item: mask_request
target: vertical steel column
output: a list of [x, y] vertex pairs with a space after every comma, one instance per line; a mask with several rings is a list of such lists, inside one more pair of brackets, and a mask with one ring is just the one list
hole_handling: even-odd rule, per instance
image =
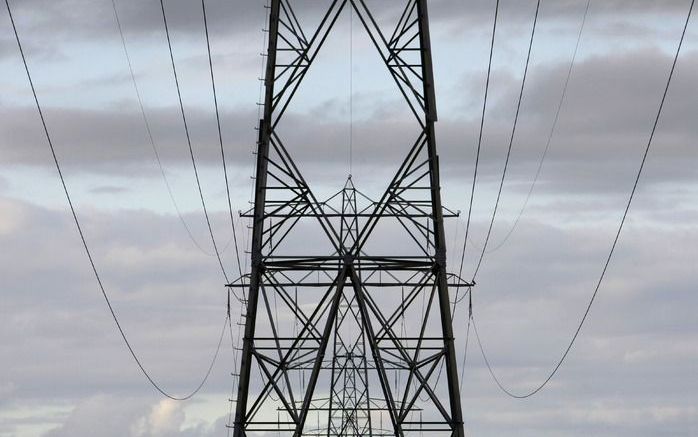
[[427, 0], [417, 0], [422, 67], [425, 103], [426, 130], [430, 172], [432, 210], [434, 225], [434, 239], [438, 293], [445, 351], [445, 369], [447, 377], [451, 411], [451, 419], [455, 437], [463, 437], [464, 433], [458, 375], [457, 358], [456, 360], [450, 301], [447, 281], [446, 258], [446, 248], [444, 231], [443, 212], [440, 191], [440, 184], [438, 155], [436, 151], [434, 125], [438, 118], [436, 108], [428, 13]]
[[236, 411], [234, 423], [234, 437], [243, 437], [247, 434], [244, 428], [250, 380], [252, 368], [252, 358], [257, 308], [260, 287], [264, 270], [262, 249], [263, 241], [264, 221], [269, 147], [273, 124], [272, 119], [276, 61], [279, 21], [280, 5], [281, 0], [271, 0], [267, 57], [267, 63], [265, 75], [265, 95], [263, 120], [260, 120], [256, 170], [254, 215], [253, 222], [251, 256], [251, 275], [247, 306], [237, 399]]

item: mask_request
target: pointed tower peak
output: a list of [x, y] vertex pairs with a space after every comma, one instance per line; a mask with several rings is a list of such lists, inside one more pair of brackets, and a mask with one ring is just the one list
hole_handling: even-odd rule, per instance
[[352, 175], [350, 174], [349, 174], [346, 181], [344, 186], [344, 190], [348, 190], [347, 189], [351, 190], [355, 189], [352, 179]]

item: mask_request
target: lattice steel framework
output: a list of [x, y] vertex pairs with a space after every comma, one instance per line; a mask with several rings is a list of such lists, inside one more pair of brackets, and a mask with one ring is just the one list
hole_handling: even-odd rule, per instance
[[[442, 207], [434, 129], [436, 114], [427, 8], [427, 0], [394, 0], [405, 9], [391, 23], [375, 18], [370, 0], [324, 0], [312, 3], [324, 10], [317, 26], [302, 25], [292, 0], [272, 0], [269, 11], [269, 36], [265, 85], [264, 115], [259, 127], [254, 209], [244, 214], [252, 219], [251, 272], [248, 285], [236, 283], [229, 287], [249, 287], [245, 308], [245, 323], [234, 428], [235, 437], [268, 433], [299, 436], [414, 435], [418, 434], [464, 436], [448, 287], [471, 285], [447, 273], [443, 219], [456, 214]], [[343, 189], [324, 201], [318, 200], [293, 159], [293, 150], [282, 142], [279, 123], [342, 12], [352, 7], [417, 121], [418, 133], [413, 143], [405, 145], [406, 155], [378, 201], [360, 192], [349, 179]], [[399, 246], [371, 244], [384, 229], [399, 230], [394, 242], [409, 241], [412, 252], [391, 253]], [[310, 240], [322, 239], [326, 247], [321, 254]]]

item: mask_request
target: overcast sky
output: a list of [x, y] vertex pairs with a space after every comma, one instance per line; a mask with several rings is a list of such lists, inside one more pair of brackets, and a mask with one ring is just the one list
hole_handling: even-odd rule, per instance
[[[474, 289], [475, 314], [493, 366], [508, 387], [525, 392], [543, 380], [566, 346], [591, 295], [619, 221], [648, 138], [690, 0], [592, 0], [567, 93], [538, 184], [513, 234], [502, 244], [524, 202], [551, 128], [583, 16], [586, 0], [543, 0], [514, 147], [491, 247]], [[132, 343], [158, 381], [175, 394], [196, 386], [213, 353], [225, 315], [224, 282], [211, 251], [186, 147], [158, 1], [117, 0], [132, 63], [173, 196], [194, 239], [189, 238], [165, 186], [146, 135], [109, 0], [13, 0], [13, 11], [52, 136], [98, 267]], [[139, 373], [116, 331], [82, 250], [35, 109], [5, 8], [1, 8], [0, 25], [0, 436], [36, 437], [139, 436], [224, 436], [234, 366], [228, 338], [204, 390], [194, 400], [178, 404], [162, 399]], [[698, 305], [696, 260], [698, 243], [698, 22], [690, 25], [664, 111], [626, 227], [592, 313], [564, 367], [548, 387], [530, 400], [512, 400], [499, 393], [471, 342], [462, 398], [468, 436], [698, 436]], [[415, 132], [410, 115], [363, 30], [344, 13], [299, 92], [297, 102], [281, 127], [302, 170], [321, 197], [341, 189], [349, 170], [349, 79], [353, 78], [353, 171], [356, 187], [371, 194], [381, 192]], [[438, 107], [437, 145], [441, 157], [444, 204], [454, 210], [467, 210], [495, 0], [429, 0]], [[207, 4], [234, 210], [245, 210], [250, 200], [265, 8], [262, 0], [209, 0]], [[473, 246], [482, 245], [503, 165], [525, 59], [536, 0], [502, 0], [472, 228]], [[230, 238], [199, 1], [166, 0], [185, 106], [216, 235], [224, 246]], [[454, 270], [462, 242], [463, 220], [448, 223], [449, 265]], [[301, 19], [312, 25], [324, 1], [296, 0]], [[459, 361], [464, 348], [465, 307], [455, 319]], [[393, 12], [388, 2], [372, 0], [385, 18]], [[229, 271], [236, 270], [230, 245], [223, 255]], [[468, 251], [465, 272], [472, 271], [477, 253]]]

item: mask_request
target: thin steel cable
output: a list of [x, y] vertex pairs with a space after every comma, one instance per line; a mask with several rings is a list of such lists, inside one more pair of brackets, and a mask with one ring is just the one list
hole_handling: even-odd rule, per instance
[[546, 145], [538, 163], [536, 173], [527, 193], [525, 200], [514, 221], [511, 227], [502, 240], [493, 248], [488, 253], [494, 252], [503, 246], [513, 233], [526, 209], [541, 173], [543, 165], [549, 151], [553, 137], [556, 131], [561, 112], [566, 99], [569, 84], [575, 64], [584, 28], [586, 23], [591, 0], [587, 0], [577, 37], [572, 57], [568, 69], [563, 88], [557, 107], [553, 122], [547, 138]]
[[[505, 244], [514, 231], [527, 205], [539, 176], [553, 136], [557, 125], [563, 104], [565, 101], [568, 87], [577, 56], [590, 5], [591, 0], [587, 0], [577, 37], [573, 53], [567, 73], [562, 93], [557, 108], [552, 127], [549, 133], [545, 149], [541, 157], [535, 177], [532, 183], [525, 201], [516, 219], [504, 238], [495, 247], [488, 250], [485, 244], [481, 248], [475, 244], [470, 236], [467, 237], [469, 241], [476, 249], [488, 254], [497, 250]], [[458, 300], [458, 292], [457, 290], [453, 311], [455, 314], [456, 304], [461, 302], [464, 297]], [[483, 257], [482, 252], [480, 258], [475, 274], [476, 275]], [[464, 352], [464, 362], [467, 352], [467, 342]], [[488, 241], [492, 226], [492, 221], [488, 233]], [[508, 164], [510, 148], [507, 154], [507, 162]], [[537, 5], [536, 14], [538, 14], [539, 2]], [[535, 23], [532, 32], [532, 34], [535, 30]], [[461, 275], [462, 273], [462, 261], [461, 263]], [[468, 330], [470, 323], [470, 319], [468, 322]], [[530, 46], [529, 48], [529, 57], [530, 55]]]
[[[195, 238], [179, 207], [168, 179], [161, 159], [159, 151], [154, 140], [150, 123], [145, 110], [140, 91], [135, 75], [130, 54], [128, 50], [126, 40], [116, 2], [116, 0], [111, 0], [112, 7], [123, 50], [128, 67], [132, 84], [134, 88], [135, 93], [149, 143], [152, 149], [163, 181], [173, 206], [180, 221], [192, 243], [204, 254], [208, 256], [215, 256], [215, 254], [204, 249]], [[232, 241], [232, 237], [222, 249], [221, 253], [223, 253]]]
[[[483, 104], [477, 145], [475, 166], [473, 174], [468, 212], [463, 245], [460, 262], [458, 278], [462, 276], [469, 234], [475, 190], [477, 178], [480, 154], [484, 127], [484, 123], [487, 103], [491, 73], [492, 62], [493, 58], [499, 7], [499, 0], [496, 0], [492, 32], [489, 55]], [[454, 318], [457, 306], [463, 299], [459, 299], [460, 289], [460, 281], [457, 287], [453, 303], [453, 308], [451, 314], [451, 321]], [[438, 371], [436, 382], [439, 382], [443, 368], [443, 362]], [[467, 352], [467, 343], [464, 352], [464, 359]], [[469, 295], [473, 294], [470, 288], [467, 291]]]
[[473, 274], [473, 282], [477, 275], [484, 259], [495, 221], [507, 172], [519, 117], [527, 77], [529, 68], [534, 39], [539, 13], [541, 0], [537, 0], [531, 33], [528, 48], [524, 71], [517, 103], [515, 115], [511, 132], [505, 161], [498, 189], [496, 200], [489, 225], [484, 243], [481, 249], [480, 256]]
[[205, 2], [205, 0], [201, 0], [202, 10], [206, 41], [208, 59], [215, 110], [218, 136], [225, 181], [227, 200], [235, 252], [240, 277], [243, 277], [242, 265], [240, 259], [239, 248], [232, 207], [227, 167], [224, 148], [222, 134], [218, 101], [212, 58]]
[[353, 54], [353, 44], [354, 46], [353, 37], [353, 16], [354, 12], [353, 7], [350, 7], [350, 18], [349, 16], [350, 24], [350, 33], [349, 38], [350, 42], [349, 47], [349, 71], [350, 75], [349, 86], [349, 113], [350, 117], [349, 136], [349, 177], [351, 178], [353, 171], [353, 124], [354, 120], [353, 109]]
[[185, 396], [175, 396], [162, 389], [145, 368], [132, 347], [121, 325], [100, 277], [94, 261], [67, 187], [62, 171], [43, 113], [36, 91], [27, 61], [16, 26], [9, 2], [9, 0], [5, 0], [6, 6], [20, 54], [40, 119], [46, 139], [66, 197], [71, 213], [93, 273], [113, 319], [120, 334], [132, 357], [143, 374], [153, 387], [164, 396], [175, 401], [181, 401], [189, 399], [196, 395], [205, 384], [217, 359], [225, 330], [225, 323], [214, 354], [206, 373], [196, 388]]
[[[476, 157], [470, 196], [465, 232], [459, 270], [459, 276], [462, 276], [468, 239], [472, 213], [479, 163], [483, 135], [485, 116], [487, 104], [491, 74], [492, 63], [494, 50], [500, 0], [496, 0], [494, 16], [488, 63], [483, 103], [476, 153]], [[460, 285], [456, 289], [455, 301], [458, 301]]]
[[689, 9], [663, 93], [651, 131], [635, 180], [616, 233], [593, 293], [575, 332], [563, 354], [545, 380], [534, 389], [524, 394], [517, 394], [506, 388], [497, 377], [489, 361], [478, 332], [474, 316], [473, 317], [473, 326], [481, 353], [490, 374], [501, 391], [513, 398], [522, 399], [530, 397], [542, 390], [555, 375], [562, 365], [572, 348], [589, 314], [609, 266], [627, 217], [647, 159], [662, 112], [677, 63], [695, 2], [695, 0], [691, 0]]
[[470, 334], [471, 322], [472, 318], [470, 313], [468, 319], [464, 349], [464, 352], [461, 365], [461, 371], [459, 387], [460, 392], [462, 393], [464, 376], [467, 357], [468, 347]]
[[198, 191], [212, 243], [215, 252], [217, 257], [220, 268], [227, 283], [229, 283], [228, 276], [223, 264], [213, 231], [205, 200], [203, 193], [195, 157], [192, 145], [187, 121], [183, 105], [180, 86], [175, 63], [169, 29], [164, 4], [164, 0], [160, 0], [163, 22], [167, 40], [173, 75], [175, 82], [180, 110], [189, 151]]

